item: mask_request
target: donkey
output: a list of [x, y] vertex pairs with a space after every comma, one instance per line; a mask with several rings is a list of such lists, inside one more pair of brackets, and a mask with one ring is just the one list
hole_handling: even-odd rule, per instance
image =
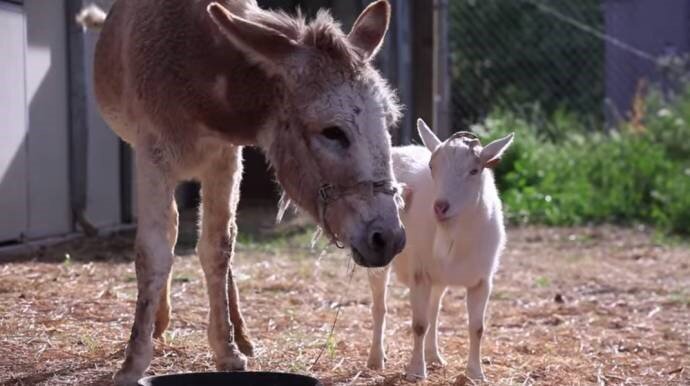
[[116, 385], [134, 384], [147, 369], [152, 358], [152, 337], [160, 337], [170, 321], [169, 281], [178, 228], [178, 215], [173, 194], [178, 181], [197, 178], [202, 188], [201, 220], [198, 252], [205, 275], [210, 306], [208, 338], [218, 370], [240, 370], [246, 367], [246, 356], [253, 356], [253, 346], [243, 319], [231, 267], [236, 231], [235, 217], [242, 171], [242, 146], [257, 146], [265, 152], [287, 197], [312, 216], [336, 244], [350, 247], [355, 262], [366, 267], [385, 266], [405, 245], [405, 233], [398, 215], [397, 196], [391, 165], [389, 129], [401, 115], [396, 96], [371, 64], [387, 33], [391, 10], [387, 0], [375, 1], [362, 12], [347, 36], [327, 11], [320, 11], [314, 20], [261, 9], [254, 0], [117, 0], [105, 19], [92, 10], [81, 14], [82, 24], [102, 27], [95, 54], [95, 95], [104, 120], [135, 150], [139, 226], [135, 242], [138, 292], [134, 322], [123, 365], [114, 378]]

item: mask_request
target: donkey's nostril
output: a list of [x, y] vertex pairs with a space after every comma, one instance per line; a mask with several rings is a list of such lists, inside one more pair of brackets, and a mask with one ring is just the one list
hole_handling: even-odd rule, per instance
[[381, 251], [385, 249], [386, 245], [386, 240], [384, 236], [381, 232], [376, 231], [371, 234], [370, 242], [371, 248], [377, 251]]
[[434, 211], [438, 217], [442, 217], [445, 216], [449, 209], [450, 205], [447, 200], [437, 200], [434, 204]]

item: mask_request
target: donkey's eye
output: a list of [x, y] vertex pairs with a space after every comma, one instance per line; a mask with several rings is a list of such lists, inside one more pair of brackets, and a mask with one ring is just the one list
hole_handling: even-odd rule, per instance
[[470, 175], [477, 175], [479, 171], [478, 169], [473, 169], [470, 171]]
[[350, 145], [350, 141], [345, 132], [339, 127], [335, 126], [331, 126], [326, 128], [322, 130], [321, 135], [327, 139], [331, 141], [337, 142], [341, 147], [347, 149]]

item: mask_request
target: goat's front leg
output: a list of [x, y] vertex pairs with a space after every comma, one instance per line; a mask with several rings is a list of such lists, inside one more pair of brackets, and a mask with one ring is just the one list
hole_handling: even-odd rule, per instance
[[426, 337], [425, 342], [425, 354], [427, 362], [431, 364], [436, 364], [441, 366], [445, 366], [446, 362], [441, 355], [438, 346], [438, 319], [441, 306], [441, 301], [445, 292], [446, 288], [441, 286], [433, 286], [431, 292], [431, 300], [429, 306], [429, 312], [430, 326], [429, 333]]
[[115, 374], [114, 381], [116, 385], [135, 385], [148, 367], [153, 355], [152, 336], [155, 315], [171, 269], [178, 217], [174, 197], [174, 180], [165, 172], [166, 168], [162, 161], [150, 156], [145, 148], [137, 151], [137, 171], [138, 225], [135, 247], [136, 251], [135, 264], [138, 290], [135, 317], [129, 342], [127, 346], [125, 360], [120, 370]]
[[[217, 369], [223, 371], [242, 370], [246, 368], [246, 357], [239, 351], [234, 338], [247, 339], [246, 332], [233, 333], [229, 316], [234, 314], [240, 329], [244, 329], [244, 323], [239, 312], [239, 302], [234, 281], [232, 277], [231, 261], [233, 256], [236, 233], [235, 215], [239, 194], [239, 186], [242, 172], [241, 159], [241, 148], [233, 147], [224, 151], [208, 165], [201, 178], [202, 199], [201, 212], [201, 232], [198, 251], [205, 276], [210, 307], [208, 331], [208, 339], [215, 358]], [[247, 340], [242, 343], [252, 345]]]
[[413, 349], [412, 356], [406, 371], [406, 378], [410, 381], [415, 381], [425, 379], [427, 374], [424, 351], [424, 340], [429, 327], [428, 314], [429, 316], [429, 300], [431, 288], [430, 282], [425, 278], [423, 273], [419, 272], [415, 272], [414, 277], [414, 283], [410, 288], [410, 300], [412, 308], [412, 313]]
[[367, 364], [368, 368], [375, 370], [379, 370], [384, 368], [385, 357], [384, 344], [385, 318], [387, 310], [386, 303], [386, 296], [387, 288], [390, 272], [390, 266], [382, 269], [368, 269], [367, 272], [370, 286], [372, 293], [372, 308], [371, 308], [373, 319], [373, 335]]
[[468, 321], [470, 344], [467, 366], [467, 374], [471, 379], [484, 380], [480, 357], [481, 340], [484, 330], [484, 318], [491, 290], [491, 278], [483, 279], [476, 285], [467, 289], [467, 299]]

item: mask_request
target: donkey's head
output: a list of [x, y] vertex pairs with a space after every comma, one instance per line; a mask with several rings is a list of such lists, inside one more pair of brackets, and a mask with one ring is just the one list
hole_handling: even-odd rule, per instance
[[269, 112], [271, 124], [259, 134], [259, 143], [266, 152], [288, 197], [313, 216], [330, 237], [352, 248], [355, 263], [370, 267], [386, 265], [405, 245], [405, 234], [397, 212], [397, 194], [391, 167], [389, 127], [395, 124], [400, 114], [396, 97], [370, 63], [383, 43], [390, 19], [390, 6], [387, 0], [379, 0], [366, 8], [356, 21], [350, 33], [346, 35], [327, 12], [319, 12], [315, 20], [307, 24], [302, 18], [254, 9], [242, 19], [217, 4], [209, 5], [209, 13], [230, 41], [263, 71], [274, 78], [283, 97], [279, 111]]

